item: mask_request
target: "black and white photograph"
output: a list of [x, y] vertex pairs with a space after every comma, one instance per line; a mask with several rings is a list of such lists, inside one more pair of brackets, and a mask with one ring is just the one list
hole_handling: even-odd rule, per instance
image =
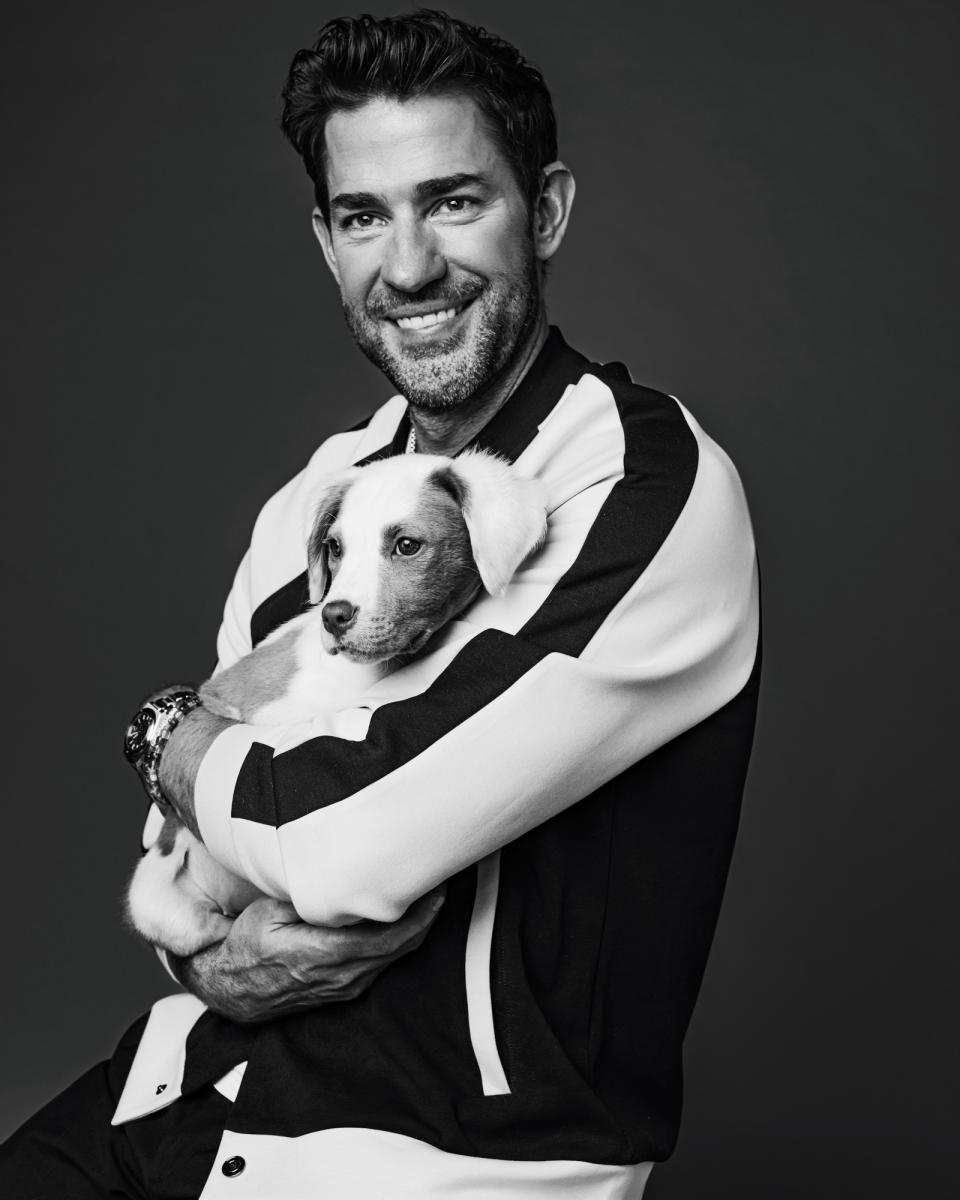
[[52, 0], [6, 13], [2, 78], [8, 714], [0, 1039], [0, 1197], [13, 1200], [947, 1200], [960, 1170], [957, 785], [952, 760], [958, 639], [958, 87], [960, 12], [939, 0], [460, 2], [441, 7]]

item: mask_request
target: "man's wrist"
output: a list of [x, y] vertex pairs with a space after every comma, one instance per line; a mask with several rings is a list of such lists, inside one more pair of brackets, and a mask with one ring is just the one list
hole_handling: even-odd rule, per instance
[[168, 742], [182, 719], [201, 704], [196, 689], [186, 686], [175, 686], [151, 695], [141, 706], [130, 722], [125, 735], [124, 748], [125, 756], [137, 773], [150, 800], [163, 810], [167, 807], [169, 798], [164, 793], [160, 773], [162, 758]]

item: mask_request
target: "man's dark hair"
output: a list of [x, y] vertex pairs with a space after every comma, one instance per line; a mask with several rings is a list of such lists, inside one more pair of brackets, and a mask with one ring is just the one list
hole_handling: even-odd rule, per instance
[[551, 99], [541, 73], [505, 40], [439, 11], [422, 9], [402, 16], [377, 19], [368, 15], [335, 19], [324, 25], [314, 46], [296, 53], [283, 90], [282, 129], [301, 157], [314, 184], [317, 205], [329, 223], [329, 200], [325, 176], [325, 123], [333, 112], [357, 108], [376, 97], [404, 101], [427, 95], [462, 93], [473, 98], [510, 164], [532, 211], [540, 194], [542, 168], [557, 158], [556, 122]]

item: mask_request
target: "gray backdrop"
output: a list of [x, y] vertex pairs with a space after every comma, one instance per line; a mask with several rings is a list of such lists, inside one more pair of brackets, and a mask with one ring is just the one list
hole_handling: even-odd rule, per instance
[[[954, 72], [957, 25], [951, 5], [919, 0], [792, 4], [710, 0], [528, 4], [492, 0], [450, 6], [514, 40], [543, 68], [557, 100], [563, 154], [581, 183], [571, 229], [549, 286], [551, 317], [591, 356], [624, 358], [637, 378], [677, 393], [737, 461], [751, 497], [763, 562], [766, 650], [762, 710], [740, 839], [718, 937], [688, 1044], [687, 1112], [676, 1159], [654, 1173], [650, 1197], [944, 1197], [957, 1168], [956, 983], [950, 921], [957, 830], [950, 663], [957, 647], [956, 510], [948, 504], [957, 432], [957, 355], [946, 324], [957, 278]], [[277, 129], [277, 94], [292, 52], [348, 4], [46, 2], [7, 9], [3, 50], [5, 351], [6, 753], [1, 1127], [6, 1130], [112, 1046], [120, 1031], [170, 984], [151, 955], [120, 927], [118, 898], [135, 851], [144, 805], [119, 749], [126, 718], [145, 690], [210, 668], [220, 608], [258, 507], [325, 435], [378, 405], [388, 388], [353, 349], [309, 228], [310, 188]]]

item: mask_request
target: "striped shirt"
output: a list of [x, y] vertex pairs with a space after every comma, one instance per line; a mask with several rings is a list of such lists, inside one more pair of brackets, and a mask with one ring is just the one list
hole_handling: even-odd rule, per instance
[[[416, 898], [448, 879], [448, 899], [424, 945], [387, 969], [361, 998], [254, 1028], [233, 1026], [185, 995], [155, 1005], [114, 1121], [132, 1120], [210, 1082], [235, 1101], [204, 1196], [430, 1197], [640, 1196], [651, 1162], [668, 1156], [676, 1139], [681, 1093], [680, 1049], [709, 950], [731, 854], [753, 730], [759, 672], [758, 578], [748, 510], [734, 466], [675, 399], [632, 383], [623, 366], [590, 364], [554, 331], [522, 384], [472, 444], [501, 454], [541, 480], [548, 494], [549, 536], [500, 597], [483, 596], [442, 633], [425, 656], [382, 679], [360, 702], [289, 729], [237, 725], [220, 734], [204, 759], [196, 785], [196, 811], [203, 839], [218, 858], [319, 925], [395, 920]], [[405, 400], [395, 396], [360, 427], [326, 440], [305, 469], [265, 505], [229, 596], [218, 644], [221, 666], [229, 665], [306, 604], [305, 548], [318, 479], [349, 464], [403, 452], [410, 426]], [[242, 1175], [223, 1175], [223, 1162], [243, 1159]]]

